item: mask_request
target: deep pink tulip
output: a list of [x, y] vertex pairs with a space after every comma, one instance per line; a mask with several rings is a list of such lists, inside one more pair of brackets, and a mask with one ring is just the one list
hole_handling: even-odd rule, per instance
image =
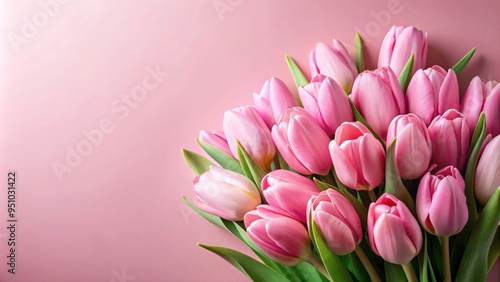
[[412, 26], [405, 27], [401, 26], [393, 26], [384, 38], [379, 54], [378, 67], [388, 66], [393, 70], [396, 75], [399, 75], [410, 58], [411, 54], [414, 54], [414, 59], [413, 74], [417, 70], [425, 67], [427, 54], [427, 34], [420, 30]]
[[224, 132], [219, 130], [215, 131], [208, 131], [202, 130], [199, 134], [199, 140], [200, 140], [213, 146], [222, 151], [230, 156], [233, 156], [230, 149], [225, 136]]
[[484, 84], [479, 77], [473, 78], [464, 94], [462, 101], [461, 110], [468, 122], [471, 136], [477, 124], [481, 112], [484, 111], [486, 120], [486, 134], [492, 134], [492, 136], [496, 136], [500, 134], [500, 84], [495, 81], [490, 81]]
[[261, 202], [261, 198], [258, 190], [254, 183], [246, 177], [238, 173], [234, 172], [215, 166], [211, 166], [208, 171], [196, 177], [193, 182], [194, 190], [196, 197], [194, 203], [198, 208], [208, 213], [219, 216], [228, 220], [238, 221], [243, 220], [244, 215], [248, 212], [255, 209]]
[[265, 82], [259, 94], [255, 93], [253, 94], [254, 106], [261, 116], [269, 128], [276, 124], [283, 113], [287, 109], [298, 106], [296, 99], [284, 83], [278, 78], [273, 77]]
[[465, 194], [464, 195], [465, 183], [459, 171], [454, 167], [448, 166], [436, 172], [434, 176], [429, 172], [425, 174], [422, 178], [417, 191], [416, 204], [418, 219], [425, 230], [432, 234], [439, 236], [449, 236], [457, 234], [463, 229], [468, 219], [468, 212]]
[[393, 119], [389, 126], [386, 144], [389, 146], [394, 139], [397, 138], [395, 146], [395, 158], [398, 170], [402, 178], [407, 179], [415, 179], [421, 177], [428, 169], [432, 154], [432, 143], [426, 125], [420, 117], [414, 114], [407, 114], [405, 115], [400, 115]]
[[492, 139], [486, 146], [478, 162], [475, 176], [474, 193], [476, 198], [481, 205], [484, 207], [492, 195], [500, 186], [500, 135]]
[[238, 159], [238, 148], [237, 141], [239, 141], [243, 147], [257, 164], [266, 171], [270, 171], [270, 164], [275, 156], [276, 150], [275, 146], [272, 140], [271, 133], [269, 129], [256, 110], [251, 105], [231, 110], [225, 112], [223, 122], [223, 128], [228, 144], [233, 156]]
[[285, 265], [292, 266], [297, 264], [305, 260], [311, 255], [310, 238], [307, 230], [303, 224], [291, 218], [289, 214], [279, 208], [266, 205], [259, 205], [256, 210], [251, 211], [245, 215], [244, 221], [248, 235], [263, 252], [271, 258]]
[[316, 123], [313, 117], [302, 108], [295, 107], [286, 111], [280, 119], [279, 123], [273, 127], [272, 132], [273, 139], [279, 151], [287, 163], [295, 170], [300, 173], [305, 175], [316, 174], [324, 175], [328, 173], [332, 165], [331, 160], [328, 154], [328, 146], [330, 139], [322, 129]]
[[370, 204], [368, 212], [367, 225], [369, 239], [372, 250], [377, 254], [387, 261], [394, 264], [408, 264], [419, 252], [422, 245], [422, 234], [418, 223], [404, 203], [399, 200], [393, 195], [385, 193], [375, 202]]
[[286, 170], [274, 170], [266, 175], [262, 180], [261, 185], [265, 199], [266, 199], [269, 205], [278, 207], [286, 211], [295, 219], [305, 224], [307, 219], [306, 212], [308, 202], [311, 197], [318, 194], [321, 190], [312, 180], [299, 174]]
[[350, 121], [354, 121], [354, 117], [347, 97], [345, 93], [342, 89], [332, 78], [319, 74], [312, 79], [311, 83], [299, 89], [299, 96], [306, 111], [310, 113], [321, 127], [329, 136], [333, 136], [337, 128], [343, 122]]
[[459, 110], [459, 88], [457, 78], [455, 72], [451, 69], [447, 72], [439, 66], [434, 66], [425, 70], [418, 70], [414, 75], [409, 83], [406, 95], [406, 100], [408, 112], [418, 114], [428, 126], [435, 116], [444, 114], [448, 109], [454, 109]]
[[331, 157], [335, 171], [340, 181], [345, 185], [356, 190], [371, 190], [381, 184], [384, 178], [385, 170], [385, 152], [381, 144], [364, 125], [359, 122], [345, 122], [337, 129], [334, 140], [330, 142], [329, 148]]
[[326, 243], [331, 251], [338, 255], [344, 255], [352, 252], [363, 238], [363, 233], [360, 220], [355, 210], [346, 198], [336, 191], [331, 188], [322, 192], [318, 195], [311, 198], [308, 205], [308, 211], [312, 213], [312, 218], [317, 225]]
[[377, 134], [385, 141], [388, 127], [393, 118], [401, 114], [405, 114], [405, 99], [397, 78], [391, 69], [387, 67], [372, 71], [366, 71], [360, 74], [356, 79], [354, 83], [352, 92], [350, 96], [356, 107]]
[[432, 143], [433, 152], [431, 160], [431, 164], [437, 164], [435, 171], [450, 165], [456, 167], [460, 170], [463, 170], [465, 166], [469, 147], [469, 127], [464, 115], [454, 109], [450, 109], [440, 116], [437, 116], [431, 123], [428, 128]]
[[346, 93], [349, 93], [353, 82], [358, 73], [357, 69], [354, 62], [341, 42], [333, 39], [333, 45], [329, 46], [324, 43], [317, 43], [314, 49], [310, 53], [310, 65], [312, 76], [316, 76], [318, 74], [323, 74], [332, 78], [343, 88]]

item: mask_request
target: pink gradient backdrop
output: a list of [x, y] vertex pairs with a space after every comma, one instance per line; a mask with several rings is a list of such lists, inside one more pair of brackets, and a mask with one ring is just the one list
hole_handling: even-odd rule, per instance
[[[224, 110], [251, 103], [251, 92], [259, 91], [264, 81], [272, 76], [280, 77], [292, 88], [293, 84], [283, 57], [288, 53], [306, 70], [309, 51], [317, 41], [330, 42], [334, 37], [346, 43], [351, 50], [354, 32], [359, 31], [364, 34], [368, 67], [375, 66], [378, 48], [385, 33], [393, 25], [416, 25], [429, 33], [429, 63], [450, 66], [474, 46], [478, 49], [473, 61], [460, 77], [462, 88], [476, 73], [484, 79], [500, 78], [500, 21], [497, 1], [468, 2], [446, 1], [298, 1], [200, 0], [194, 1], [168, 0], [164, 1], [114, 0], [60, 1], [43, 23], [43, 6], [34, 0], [1, 2], [0, 148], [1, 181], [6, 182], [6, 171], [15, 169], [18, 174], [17, 275], [6, 273], [6, 184], [1, 184], [0, 203], [0, 281], [94, 281], [113, 282], [126, 273], [125, 281], [247, 281], [245, 277], [220, 258], [196, 246], [196, 242], [244, 249], [239, 242], [190, 211], [183, 203], [181, 195], [192, 197], [191, 184], [192, 174], [184, 164], [181, 154], [181, 147], [199, 151], [194, 140], [200, 129], [220, 129]], [[86, 139], [84, 132], [91, 132], [107, 121], [112, 129], [86, 151], [87, 155], [59, 180], [52, 166], [55, 161], [64, 165], [68, 146], [73, 149]], [[148, 67], [165, 73], [140, 101], [130, 103], [128, 116], [112, 106], [125, 106], [123, 100], [148, 77]], [[39, 27], [20, 42], [25, 17], [31, 23], [34, 15], [38, 15]], [[231, 9], [219, 14], [213, 4], [227, 4]], [[387, 4], [395, 5], [397, 13], [388, 13]]]

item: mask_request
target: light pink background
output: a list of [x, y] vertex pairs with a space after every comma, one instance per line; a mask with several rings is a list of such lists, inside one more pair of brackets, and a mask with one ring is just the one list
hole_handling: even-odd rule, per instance
[[[272, 76], [280, 77], [293, 89], [293, 84], [283, 57], [289, 53], [306, 71], [309, 51], [317, 41], [329, 42], [334, 38], [344, 41], [351, 51], [354, 32], [361, 32], [364, 37], [368, 67], [374, 67], [382, 38], [391, 25], [415, 25], [429, 33], [429, 65], [438, 64], [449, 67], [474, 46], [478, 49], [471, 64], [460, 77], [462, 88], [476, 73], [484, 79], [500, 78], [500, 21], [497, 1], [438, 1], [332, 1], [324, 0], [304, 1], [196, 0], [132, 1], [62, 0], [49, 6], [49, 16], [39, 0], [1, 1], [0, 86], [0, 197], [0, 281], [247, 281], [245, 277], [221, 259], [197, 246], [196, 242], [244, 249], [240, 243], [189, 210], [183, 203], [181, 195], [193, 196], [191, 184], [192, 174], [182, 161], [181, 146], [200, 152], [194, 140], [200, 129], [220, 129], [223, 112], [228, 109], [250, 103], [252, 92], [259, 91], [264, 81]], [[10, 169], [18, 172], [17, 275], [6, 273], [6, 174]], [[85, 134], [99, 129], [102, 122], [105, 133], [90, 148]], [[69, 150], [76, 150], [79, 145], [86, 155], [68, 165], [65, 159]], [[131, 92], [140, 90], [144, 80], [149, 88], [144, 96], [125, 104]], [[56, 162], [71, 169], [58, 177], [53, 168]], [[148, 69], [159, 69], [163, 74], [152, 81]], [[33, 30], [26, 26], [34, 21], [40, 26]], [[214, 4], [226, 8], [217, 12]]]

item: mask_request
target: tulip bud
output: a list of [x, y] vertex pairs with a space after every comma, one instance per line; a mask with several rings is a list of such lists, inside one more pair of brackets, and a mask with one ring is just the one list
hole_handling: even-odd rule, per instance
[[419, 252], [422, 245], [422, 234], [418, 223], [404, 203], [391, 194], [384, 193], [376, 202], [370, 204], [368, 212], [367, 223], [368, 234], [372, 250], [378, 255], [388, 262], [395, 264], [408, 264]]
[[481, 205], [485, 206], [488, 201], [496, 190], [500, 187], [500, 135], [498, 135], [487, 144], [481, 156], [478, 161], [474, 181], [475, 181], [474, 188], [474, 193], [476, 198]]
[[432, 154], [432, 143], [426, 126], [421, 118], [414, 114], [407, 114], [398, 116], [392, 120], [389, 126], [387, 140], [386, 144], [389, 145], [396, 137], [397, 139], [395, 146], [395, 160], [400, 176], [405, 179], [415, 179], [421, 177], [428, 169]]
[[306, 212], [307, 204], [312, 195], [316, 195], [322, 190], [311, 180], [299, 174], [286, 170], [274, 170], [266, 175], [262, 180], [261, 185], [265, 199], [272, 206], [278, 207], [286, 211], [296, 220], [305, 224], [307, 219]]
[[464, 169], [469, 147], [469, 127], [464, 115], [454, 109], [450, 109], [441, 116], [437, 116], [431, 123], [428, 128], [429, 133], [431, 138], [433, 151], [431, 160], [431, 164], [437, 164], [435, 171], [450, 165], [456, 167], [460, 170]]
[[418, 70], [412, 78], [409, 83], [406, 95], [406, 101], [408, 108], [408, 112], [417, 114], [423, 119], [426, 125], [429, 125], [432, 120], [435, 116], [444, 114], [448, 109], [459, 109], [459, 90], [457, 78], [455, 72], [451, 69], [447, 72], [441, 67], [436, 65], [425, 70]]
[[243, 220], [244, 215], [248, 212], [255, 209], [261, 202], [259, 191], [253, 182], [241, 174], [237, 173], [215, 166], [211, 166], [208, 171], [196, 177], [193, 182], [196, 197], [194, 204], [200, 209], [206, 212], [223, 218], [228, 220], [237, 221]]
[[486, 122], [486, 134], [491, 134], [494, 136], [500, 135], [500, 84], [494, 80], [484, 84], [479, 77], [475, 77], [470, 83], [464, 94], [461, 107], [463, 113], [468, 122], [470, 130], [471, 137], [476, 126], [481, 112], [484, 110]]
[[318, 227], [326, 243], [331, 251], [338, 255], [344, 255], [352, 252], [363, 238], [363, 233], [360, 220], [355, 210], [346, 198], [336, 191], [332, 189], [328, 189], [311, 198], [308, 205], [308, 211], [312, 213], [312, 218]]
[[340, 181], [345, 185], [356, 190], [371, 190], [381, 184], [384, 178], [385, 172], [385, 152], [381, 144], [364, 125], [359, 122], [345, 122], [337, 129], [334, 140], [330, 142], [329, 148], [331, 157], [335, 171]]
[[405, 114], [405, 99], [397, 78], [391, 69], [385, 67], [372, 71], [366, 71], [360, 74], [356, 79], [354, 83], [351, 98], [356, 107], [368, 123], [379, 136], [385, 140], [388, 127], [393, 118], [401, 114]]
[[333, 45], [329, 46], [323, 43], [317, 43], [314, 49], [310, 53], [310, 64], [311, 72], [313, 77], [320, 73], [332, 78], [343, 88], [346, 93], [349, 93], [353, 82], [358, 73], [357, 69], [353, 60], [349, 55], [345, 47], [338, 41], [333, 39]]
[[330, 140], [326, 134], [315, 122], [313, 118], [302, 108], [295, 107], [286, 111], [280, 119], [279, 123], [272, 128], [272, 137], [279, 151], [287, 163], [295, 170], [300, 173], [305, 175], [316, 174], [324, 175], [328, 173], [332, 165], [331, 160], [328, 154], [328, 144]]
[[257, 164], [266, 171], [270, 171], [270, 164], [275, 156], [276, 150], [275, 146], [272, 140], [271, 134], [268, 128], [256, 110], [251, 105], [231, 110], [225, 112], [223, 122], [223, 128], [228, 144], [233, 156], [238, 159], [238, 148], [237, 141], [239, 141], [243, 147]]
[[434, 176], [429, 172], [425, 174], [422, 178], [417, 191], [416, 204], [418, 219], [425, 230], [432, 234], [439, 236], [449, 236], [457, 234], [463, 229], [468, 219], [468, 212], [465, 194], [465, 182], [458, 170], [450, 165], [436, 172]]
[[283, 113], [287, 109], [298, 106], [296, 99], [284, 83], [278, 78], [273, 77], [265, 82], [259, 94], [254, 93], [253, 95], [254, 105], [256, 109], [269, 128], [276, 124]]
[[354, 121], [354, 117], [347, 97], [345, 93], [342, 89], [332, 78], [319, 74], [312, 79], [311, 83], [299, 89], [299, 94], [305, 110], [313, 116], [316, 121], [329, 136], [333, 136], [337, 128], [343, 122], [350, 121]]
[[310, 238], [308, 232], [303, 224], [289, 217], [289, 214], [279, 208], [266, 205], [259, 205], [256, 210], [251, 211], [245, 215], [244, 221], [248, 235], [265, 254], [274, 260], [288, 266], [293, 266], [305, 260], [311, 255]]
[[209, 131], [201, 130], [199, 134], [199, 140], [200, 140], [213, 146], [222, 151], [230, 156], [232, 156], [232, 154], [226, 139], [224, 132], [219, 130], [210, 132]]
[[412, 54], [414, 55], [413, 74], [419, 69], [424, 68], [426, 64], [427, 50], [427, 34], [420, 30], [412, 26], [405, 27], [401, 26], [393, 26], [384, 38], [379, 54], [378, 67], [389, 66], [398, 77]]

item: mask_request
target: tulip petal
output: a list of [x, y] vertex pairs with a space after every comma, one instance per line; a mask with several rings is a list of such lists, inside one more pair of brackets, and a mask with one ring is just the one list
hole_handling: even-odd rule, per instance
[[319, 228], [328, 246], [331, 251], [338, 255], [344, 255], [354, 251], [357, 242], [355, 242], [351, 229], [341, 220], [325, 212], [321, 211], [317, 211], [313, 213], [313, 217]]
[[404, 228], [404, 222], [399, 218], [391, 214], [382, 214], [377, 220], [374, 226], [373, 234], [374, 238], [374, 242], [381, 257], [387, 261], [396, 264], [408, 264], [418, 252], [414, 244], [406, 234]]

